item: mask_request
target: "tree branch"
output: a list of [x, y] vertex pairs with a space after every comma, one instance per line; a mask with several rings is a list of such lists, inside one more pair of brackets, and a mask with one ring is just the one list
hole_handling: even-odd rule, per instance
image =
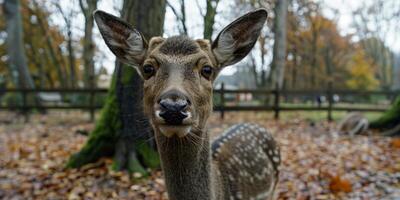
[[183, 28], [179, 30], [181, 34], [184, 33], [182, 34], [188, 35], [187, 27], [186, 26], [186, 22], [185, 5], [184, 1], [186, 0], [181, 0], [180, 5], [181, 3], [180, 10], [181, 14], [179, 14], [179, 13], [172, 4], [171, 5], [169, 1], [166, 1], [166, 5], [170, 8], [176, 17], [179, 22], [180, 20], [180, 23], [182, 27]]
[[89, 17], [88, 16], [88, 12], [87, 14], [88, 10], [84, 5], [83, 0], [79, 0], [79, 4], [83, 14], [84, 14], [85, 18]]
[[199, 0], [195, 0], [197, 6], [199, 10], [200, 15], [204, 18], [205, 15], [204, 12], [203, 12], [201, 7], [198, 1]]

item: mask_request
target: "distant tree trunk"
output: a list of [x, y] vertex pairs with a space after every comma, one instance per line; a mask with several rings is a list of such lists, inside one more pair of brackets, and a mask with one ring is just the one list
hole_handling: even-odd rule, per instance
[[[154, 143], [150, 141], [152, 129], [147, 119], [143, 114], [142, 105], [143, 91], [141, 78], [133, 68], [117, 62], [112, 84], [104, 107], [100, 118], [96, 125], [95, 129], [90, 135], [88, 141], [81, 151], [70, 158], [68, 165], [70, 167], [79, 167], [90, 162], [94, 162], [101, 157], [114, 155], [114, 169], [118, 170], [127, 169], [131, 172], [137, 172], [142, 174], [146, 174], [145, 167], [153, 168], [159, 165], [158, 153], [154, 149]], [[162, 35], [165, 11], [165, 0], [150, 0], [146, 1], [134, 0], [125, 0], [121, 14], [123, 19], [134, 25], [148, 39], [154, 36]]]
[[312, 39], [311, 43], [312, 47], [311, 52], [311, 61], [310, 65], [311, 69], [310, 88], [314, 90], [317, 85], [317, 81], [316, 81], [318, 65], [317, 67], [317, 53], [318, 49], [317, 45], [318, 39], [319, 29], [318, 31], [315, 23], [319, 23], [317, 22], [312, 22]]
[[73, 42], [72, 37], [72, 21], [74, 12], [70, 10], [68, 14], [64, 11], [59, 2], [55, 2], [55, 4], [59, 12], [61, 13], [64, 20], [66, 26], [67, 36], [67, 45], [68, 55], [69, 73], [69, 77], [70, 87], [75, 88], [77, 80], [76, 79], [76, 75], [75, 56], [74, 49], [72, 43]]
[[68, 56], [70, 72], [69, 73], [71, 85], [69, 85], [73, 88], [75, 88], [77, 83], [76, 72], [75, 60], [75, 56], [74, 49], [72, 45], [72, 32], [70, 29], [68, 32], [67, 48], [68, 50]]
[[97, 8], [97, 4], [98, 0], [79, 0], [80, 7], [85, 18], [85, 24], [84, 33], [85, 31], [83, 42], [83, 55], [82, 55], [84, 67], [84, 83], [85, 87], [90, 88], [96, 87], [95, 86], [95, 81], [94, 58], [95, 48], [93, 40], [93, 34], [94, 20], [92, 14]]
[[276, 2], [274, 10], [275, 14], [274, 29], [274, 36], [273, 57], [269, 79], [270, 86], [274, 88], [278, 85], [279, 88], [282, 88], [283, 85], [286, 55], [286, 42], [287, 38], [286, 36], [287, 28], [286, 24], [287, 24], [288, 0], [280, 0]]
[[[266, 85], [265, 68], [266, 68], [265, 64], [266, 65], [265, 57], [267, 54], [267, 50], [265, 46], [267, 39], [265, 36], [266, 35], [261, 35], [258, 40], [260, 46], [260, 50], [261, 66], [260, 80], [261, 86], [262, 87], [264, 88]], [[255, 62], [254, 63], [255, 65]]]
[[60, 64], [60, 69], [63, 77], [64, 83], [64, 87], [68, 88], [70, 85], [70, 83], [68, 77], [67, 68], [67, 64], [65, 60], [65, 59], [61, 46], [57, 45], [56, 48], [56, 52], [57, 52], [56, 56], [58, 57]]
[[186, 24], [186, 17], [185, 4], [185, 0], [181, 0], [181, 4], [180, 8], [182, 16], [181, 14], [182, 21], [181, 19], [182, 23], [183, 29], [183, 32], [186, 34], [184, 35], [188, 35], [188, 30]]
[[208, 39], [211, 40], [213, 33], [214, 29], [213, 28], [215, 21], [215, 17], [217, 12], [217, 8], [219, 1], [220, 0], [206, 0], [206, 12], [204, 16], [203, 15], [204, 22], [204, 26], [203, 35], [204, 39]]
[[298, 70], [297, 72], [298, 64], [298, 60], [297, 56], [298, 58], [297, 50], [297, 46], [296, 44], [293, 50], [293, 62], [292, 77], [292, 81], [291, 79], [292, 83], [292, 88], [290, 89], [295, 89], [299, 86], [295, 86], [297, 85], [297, 76]]
[[400, 122], [400, 94], [396, 99], [394, 103], [391, 108], [390, 108], [380, 117], [376, 120], [371, 122], [370, 124], [370, 128], [375, 129], [379, 129], [383, 131], [385, 131], [386, 135], [394, 136], [395, 135], [400, 136], [400, 128], [399, 130]]
[[14, 83], [17, 88], [21, 88], [34, 89], [34, 83], [29, 71], [26, 58], [23, 39], [22, 19], [20, 11], [20, 4], [19, 0], [5, 0], [3, 4], [4, 12], [6, 21], [7, 43], [7, 51], [9, 58], [9, 62], [10, 74], [13, 78]]

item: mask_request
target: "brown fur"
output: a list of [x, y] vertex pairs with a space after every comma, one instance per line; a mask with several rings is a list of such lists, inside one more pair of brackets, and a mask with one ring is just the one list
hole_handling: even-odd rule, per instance
[[[135, 64], [136, 69], [143, 75], [143, 66], [150, 65], [155, 67], [155, 74], [144, 79], [144, 112], [150, 119], [155, 132], [156, 140], [159, 150], [168, 193], [171, 200], [260, 199], [271, 199], [278, 179], [280, 159], [279, 148], [271, 136], [264, 128], [251, 124], [241, 124], [225, 132], [211, 143], [206, 127], [207, 121], [212, 111], [212, 85], [222, 67], [238, 62], [247, 55], [255, 43], [267, 16], [266, 10], [257, 10], [241, 17], [222, 31], [212, 45], [208, 40], [193, 40], [185, 36], [176, 36], [168, 38], [155, 37], [151, 39], [148, 46], [143, 46], [143, 54], [139, 54], [141, 46], [131, 42], [129, 45], [119, 39], [109, 38], [116, 34], [120, 38], [119, 33], [113, 33], [113, 28], [118, 23], [118, 19], [111, 17], [102, 17], [103, 12], [99, 12], [99, 17], [94, 18], [103, 26], [99, 26], [106, 43], [120, 59], [128, 63]], [[186, 110], [191, 113], [189, 133], [185, 137], [170, 136], [162, 131], [156, 113], [160, 106], [158, 102], [162, 95], [171, 91], [176, 91], [185, 96], [190, 104]], [[127, 26], [128, 34], [124, 34], [125, 39], [132, 38], [139, 38], [134, 28]], [[213, 70], [211, 77], [204, 77], [201, 72], [203, 66], [210, 66]], [[126, 49], [130, 45], [137, 49]], [[125, 32], [116, 27], [115, 31]], [[102, 19], [112, 20], [105, 23]], [[126, 22], [121, 24], [126, 27]], [[143, 38], [143, 44], [147, 44]], [[121, 48], [121, 51], [114, 51]]]

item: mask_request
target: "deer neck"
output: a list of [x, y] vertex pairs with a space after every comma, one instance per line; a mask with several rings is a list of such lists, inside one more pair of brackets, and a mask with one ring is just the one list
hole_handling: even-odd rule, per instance
[[188, 139], [181, 139], [177, 137], [169, 138], [163, 137], [160, 132], [156, 133], [158, 135], [157, 142], [160, 154], [162, 167], [164, 174], [168, 193], [171, 200], [178, 200], [183, 199], [187, 200], [194, 199], [214, 199], [211, 185], [213, 181], [211, 179], [211, 164], [210, 143], [208, 133], [204, 130], [197, 130], [190, 133], [191, 134], [195, 134], [204, 138], [201, 140], [196, 139], [196, 142], [192, 142]]

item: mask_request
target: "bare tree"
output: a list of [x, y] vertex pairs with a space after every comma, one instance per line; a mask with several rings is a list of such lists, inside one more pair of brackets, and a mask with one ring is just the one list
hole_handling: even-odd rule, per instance
[[362, 39], [361, 43], [366, 52], [373, 60], [375, 65], [379, 67], [378, 75], [382, 88], [389, 89], [392, 83], [392, 79], [394, 64], [394, 57], [390, 49], [388, 42], [396, 42], [398, 38], [394, 35], [394, 41], [388, 41], [389, 35], [391, 33], [396, 33], [400, 31], [400, 26], [398, 22], [400, 17], [400, 2], [396, 0], [376, 0], [369, 4], [368, 3], [364, 3], [353, 12], [353, 17], [354, 25], [357, 30], [356, 34]]
[[94, 78], [95, 75], [94, 62], [93, 58], [95, 53], [95, 48], [93, 40], [93, 32], [94, 22], [92, 14], [97, 8], [97, 6], [98, 0], [79, 0], [79, 4], [82, 12], [85, 18], [85, 26], [84, 31], [85, 33], [83, 41], [83, 53], [82, 58], [83, 56], [84, 69], [85, 87], [91, 87], [89, 88], [95, 87], [95, 83]]
[[[38, 69], [38, 74], [36, 75], [39, 79], [39, 83], [38, 87], [40, 88], [44, 88], [45, 84], [45, 76], [43, 75], [45, 72], [44, 67], [45, 63], [43, 62], [44, 60], [43, 49], [39, 48], [39, 50], [36, 46], [38, 42], [31, 37], [26, 37], [27, 53], [28, 58], [31, 58], [31, 60], [35, 65]], [[34, 26], [30, 20], [23, 19], [27, 21], [28, 29], [25, 29], [25, 34], [30, 35], [34, 34], [32, 30], [34, 29]], [[30, 11], [28, 16], [25, 17], [30, 18], [30, 17], [32, 13]]]
[[[373, 59], [375, 63], [379, 68], [379, 78], [383, 89], [389, 89], [392, 82], [393, 69], [394, 65], [394, 57], [390, 49], [390, 45], [397, 41], [398, 43], [398, 33], [400, 29], [399, 18], [400, 20], [400, 1], [396, 0], [377, 0], [368, 5], [365, 3], [354, 12], [354, 24], [357, 29], [358, 36], [363, 39], [361, 42], [368, 55]], [[378, 118], [370, 122], [370, 128], [380, 129], [384, 135], [391, 136], [400, 136], [400, 95], [398, 95], [391, 108], [390, 108]], [[395, 41], [387, 41], [389, 33], [397, 33], [393, 36]]]
[[179, 30], [180, 34], [188, 35], [188, 30], [186, 24], [186, 17], [185, 4], [185, 0], [180, 0], [180, 8], [179, 12], [169, 1], [166, 2], [168, 7], [170, 8], [179, 22], [180, 22], [181, 26], [179, 26]]
[[39, 6], [39, 5], [36, 0], [32, 0], [34, 7], [35, 10], [31, 10], [32, 14], [33, 12], [37, 18], [39, 26], [40, 29], [44, 37], [53, 67], [55, 67], [57, 71], [57, 73], [61, 87], [65, 87], [67, 86], [66, 77], [65, 67], [62, 60], [62, 54], [60, 58], [57, 55], [61, 52], [57, 53], [56, 51], [60, 51], [55, 47], [54, 43], [47, 26], [46, 25], [44, 16], [42, 16], [41, 12], [38, 12]]
[[72, 44], [73, 42], [72, 28], [73, 22], [73, 17], [75, 14], [75, 12], [72, 8], [67, 11], [66, 11], [61, 6], [59, 1], [55, 1], [54, 4], [61, 15], [64, 21], [66, 27], [65, 27], [67, 34], [67, 46], [68, 54], [69, 74], [69, 79], [70, 85], [72, 88], [76, 87], [77, 80], [76, 76], [75, 55], [74, 49]]

